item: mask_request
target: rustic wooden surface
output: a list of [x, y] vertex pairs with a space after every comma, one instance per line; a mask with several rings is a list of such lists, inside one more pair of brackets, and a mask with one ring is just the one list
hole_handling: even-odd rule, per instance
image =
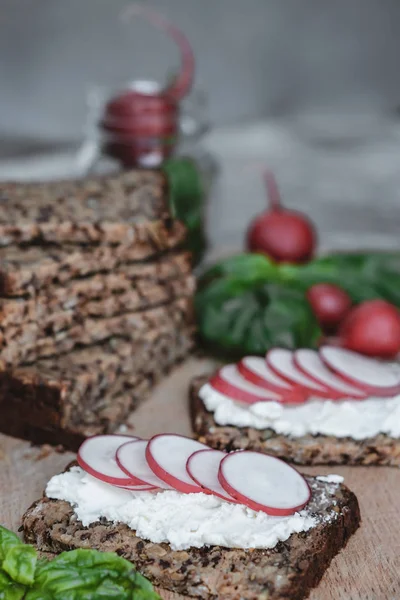
[[[333, 562], [318, 588], [310, 596], [311, 600], [398, 600], [400, 596], [400, 518], [399, 511], [400, 489], [400, 470], [392, 468], [320, 468], [304, 469], [306, 473], [319, 474], [338, 473], [344, 476], [346, 484], [357, 494], [361, 506], [362, 526], [349, 543], [347, 547]], [[71, 458], [71, 454], [60, 454], [45, 448], [32, 448], [29, 444], [4, 436], [0, 436], [0, 523], [15, 530], [19, 527], [22, 513], [41, 493], [48, 479], [63, 468]], [[144, 403], [132, 417], [133, 432], [145, 437], [158, 432], [173, 432], [191, 434], [187, 408], [187, 386], [191, 376], [207, 371], [211, 365], [205, 360], [191, 359], [179, 368], [157, 388], [150, 399]], [[179, 596], [166, 592], [160, 592], [166, 600], [179, 600]]]

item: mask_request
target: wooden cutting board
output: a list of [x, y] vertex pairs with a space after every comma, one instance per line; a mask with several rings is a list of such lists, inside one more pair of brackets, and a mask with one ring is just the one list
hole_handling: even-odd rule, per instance
[[[317, 474], [339, 473], [345, 477], [345, 482], [357, 495], [360, 503], [363, 525], [351, 539], [347, 547], [332, 563], [319, 586], [310, 596], [310, 600], [400, 600], [400, 470], [395, 468], [335, 467], [304, 468], [305, 473]], [[41, 495], [48, 479], [62, 469], [74, 456], [69, 453], [60, 454], [46, 447], [33, 449], [28, 443], [0, 435], [0, 523], [14, 530], [18, 529], [23, 511]], [[130, 418], [134, 433], [144, 437], [160, 432], [174, 432], [190, 435], [191, 431], [187, 406], [187, 387], [192, 376], [206, 372], [211, 368], [208, 360], [190, 359], [157, 387], [152, 395]], [[180, 596], [159, 590], [165, 600], [179, 600]]]

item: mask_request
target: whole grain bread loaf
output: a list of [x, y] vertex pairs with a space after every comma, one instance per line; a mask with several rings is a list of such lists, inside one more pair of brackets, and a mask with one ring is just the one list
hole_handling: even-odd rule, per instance
[[363, 440], [355, 440], [351, 438], [338, 438], [333, 436], [309, 434], [301, 437], [294, 437], [278, 434], [271, 429], [260, 430], [250, 427], [221, 426], [216, 423], [212, 413], [208, 412], [198, 393], [202, 385], [207, 382], [208, 377], [197, 377], [190, 384], [190, 408], [192, 427], [197, 438], [213, 448], [229, 451], [239, 449], [253, 450], [267, 453], [300, 465], [375, 465], [400, 466], [400, 440], [382, 434]]
[[61, 444], [74, 451], [87, 436], [102, 433], [111, 433], [124, 423], [128, 415], [146, 396], [154, 384], [175, 365], [188, 355], [193, 345], [193, 327], [175, 328], [171, 322], [156, 330], [148, 330], [134, 343], [114, 337], [102, 345], [80, 349], [60, 357], [42, 360], [29, 367], [17, 367], [0, 372], [0, 432], [27, 439], [37, 443]]
[[87, 318], [68, 327], [64, 320], [68, 321], [69, 317], [65, 311], [58, 313], [57, 317], [60, 321], [60, 325], [55, 332], [52, 327], [44, 328], [41, 323], [35, 322], [3, 328], [0, 325], [0, 361], [3, 367], [25, 363], [31, 363], [45, 357], [67, 353], [80, 346], [88, 346], [102, 342], [112, 337], [121, 337], [134, 342], [147, 332], [160, 330], [164, 325], [170, 323], [178, 329], [187, 326], [192, 326], [194, 321], [192, 297], [183, 297], [166, 304], [146, 310], [130, 312], [115, 316], [103, 318]]
[[4, 182], [0, 184], [0, 247], [15, 244], [38, 242], [73, 243], [131, 243], [137, 236], [135, 225], [151, 221], [159, 221], [171, 224], [171, 218], [168, 203], [167, 179], [161, 170], [131, 170], [113, 175], [75, 181], [63, 181], [40, 183], [8, 183]]
[[312, 587], [316, 586], [333, 558], [345, 545], [360, 524], [360, 515], [356, 496], [345, 486], [321, 481], [316, 478], [307, 478], [312, 492], [309, 508], [317, 520], [317, 525], [307, 532], [292, 534], [288, 540], [279, 543], [272, 549], [232, 549], [214, 546], [175, 551], [166, 543], [153, 543], [140, 538], [124, 524], [113, 523], [101, 520], [85, 528], [75, 516], [73, 509], [69, 503], [44, 497], [29, 508], [23, 517], [22, 525], [26, 542], [36, 545], [40, 551], [54, 553], [77, 548], [94, 548], [104, 551], [113, 551], [134, 563], [139, 571], [157, 585], [164, 589], [207, 600], [304, 600]]
[[[0, 249], [0, 297], [33, 295], [39, 290], [45, 289], [49, 286], [64, 284], [74, 278], [109, 272], [129, 264], [152, 260], [152, 265], [156, 265], [164, 253], [178, 249], [183, 243], [186, 237], [186, 228], [175, 220], [169, 229], [160, 221], [142, 223], [136, 227], [134, 238], [127, 244], [110, 245], [74, 246], [66, 242], [62, 245], [55, 244], [10, 246]], [[140, 267], [144, 270], [153, 268], [143, 263]]]

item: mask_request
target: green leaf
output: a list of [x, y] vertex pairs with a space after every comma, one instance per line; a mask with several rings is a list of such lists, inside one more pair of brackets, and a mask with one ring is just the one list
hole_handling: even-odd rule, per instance
[[279, 266], [263, 255], [259, 254], [252, 254], [242, 254], [228, 258], [217, 263], [206, 271], [202, 276], [199, 283], [200, 287], [208, 283], [214, 279], [225, 277], [237, 278], [243, 281], [278, 281], [281, 279]]
[[21, 545], [21, 541], [18, 536], [4, 527], [0, 526], [0, 561], [4, 560], [9, 550], [15, 546]]
[[0, 571], [0, 600], [21, 600], [24, 598], [26, 591], [26, 587], [17, 583], [10, 578], [8, 574], [1, 570]]
[[171, 210], [173, 216], [184, 223], [188, 230], [187, 248], [192, 252], [195, 262], [199, 261], [203, 255], [206, 244], [203, 221], [205, 196], [201, 179], [201, 175], [196, 165], [191, 159], [185, 158], [172, 158], [164, 162], [163, 169], [167, 176], [169, 184], [169, 198]]
[[15, 582], [27, 585], [33, 585], [37, 560], [37, 551], [31, 546], [20, 544], [9, 549], [2, 563], [2, 568]]
[[104, 553], [93, 550], [78, 549], [61, 554], [52, 561], [39, 561], [36, 572], [35, 583], [26, 596], [26, 600], [97, 600], [103, 598], [119, 600], [133, 600], [139, 598], [143, 600], [159, 600], [159, 596], [154, 591], [150, 583], [136, 571], [131, 563], [113, 553]]
[[317, 326], [306, 298], [306, 291], [313, 285], [319, 283], [332, 283], [346, 290], [355, 304], [380, 297], [400, 308], [400, 253], [365, 252], [336, 254], [322, 257], [303, 265], [285, 264], [276, 264], [261, 254], [244, 254], [226, 259], [207, 269], [200, 278], [195, 303], [200, 334], [204, 342], [212, 349], [237, 354], [254, 353], [261, 354], [274, 344], [294, 348], [300, 345], [313, 347], [321, 332]]
[[281, 346], [289, 348], [295, 348], [303, 346], [315, 346], [321, 332], [302, 291], [278, 283], [259, 280], [252, 281], [231, 277], [212, 280], [208, 285], [198, 291], [195, 300], [195, 308], [201, 337], [212, 349], [235, 355], [252, 354], [264, 354], [271, 346]]

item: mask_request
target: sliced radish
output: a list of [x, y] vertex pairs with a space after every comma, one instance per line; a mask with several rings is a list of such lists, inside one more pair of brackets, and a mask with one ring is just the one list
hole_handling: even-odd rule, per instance
[[147, 485], [139, 485], [135, 486], [114, 486], [117, 487], [131, 491], [154, 491], [159, 489], [158, 487]]
[[250, 451], [240, 451], [229, 454], [221, 460], [218, 478], [223, 488], [239, 502], [256, 511], [261, 511], [274, 516], [285, 516], [290, 515], [302, 509], [309, 501], [311, 492], [306, 480], [292, 467], [277, 458], [261, 453]]
[[236, 364], [230, 364], [219, 369], [215, 375], [209, 380], [209, 385], [222, 394], [229, 396], [231, 399], [250, 404], [265, 401], [281, 401], [282, 396], [272, 391], [268, 391], [246, 380], [240, 373]]
[[332, 398], [341, 398], [345, 397], [357, 399], [362, 399], [366, 397], [366, 393], [359, 389], [346, 383], [344, 380], [328, 369], [316, 351], [309, 349], [299, 349], [294, 352], [294, 362], [300, 371], [315, 381], [327, 387], [332, 395]]
[[273, 348], [267, 352], [266, 358], [268, 366], [279, 376], [280, 376], [290, 383], [298, 385], [312, 393], [317, 394], [322, 397], [329, 397], [329, 392], [328, 388], [314, 381], [302, 373], [295, 365], [293, 359], [293, 352], [289, 350], [281, 348]]
[[193, 453], [188, 459], [186, 467], [188, 472], [191, 477], [206, 493], [210, 493], [230, 502], [236, 502], [236, 500], [226, 492], [219, 482], [218, 475], [221, 460], [227, 455], [224, 452], [211, 449], [203, 449]]
[[131, 486], [142, 485], [142, 482], [132, 477], [127, 476], [125, 472], [121, 470], [116, 461], [116, 452], [120, 445], [129, 441], [138, 440], [139, 438], [133, 436], [117, 435], [99, 435], [87, 439], [82, 444], [79, 449], [77, 457], [78, 464], [88, 473], [94, 477], [108, 483], [118, 486]]
[[268, 365], [265, 359], [257, 356], [249, 356], [243, 358], [237, 365], [239, 373], [249, 382], [268, 390], [276, 393], [282, 396], [282, 400], [286, 402], [304, 402], [309, 394], [308, 390], [296, 385], [289, 383], [275, 373]]
[[126, 475], [140, 481], [142, 485], [153, 486], [154, 488], [171, 489], [171, 487], [156, 476], [147, 463], [146, 454], [147, 440], [138, 440], [125, 443], [118, 448], [116, 454], [116, 460], [118, 465]]
[[398, 363], [390, 362], [384, 362], [364, 356], [350, 350], [345, 349], [332, 346], [324, 346], [319, 349], [320, 357], [324, 363], [346, 381], [371, 394], [387, 396], [393, 396], [400, 393], [400, 375]]
[[146, 450], [146, 458], [149, 466], [157, 477], [180, 492], [189, 493], [196, 493], [204, 491], [199, 485], [195, 484], [186, 469], [186, 463], [190, 456], [195, 452], [202, 449], [208, 449], [208, 447], [195, 440], [176, 434], [159, 434], [149, 440]]

